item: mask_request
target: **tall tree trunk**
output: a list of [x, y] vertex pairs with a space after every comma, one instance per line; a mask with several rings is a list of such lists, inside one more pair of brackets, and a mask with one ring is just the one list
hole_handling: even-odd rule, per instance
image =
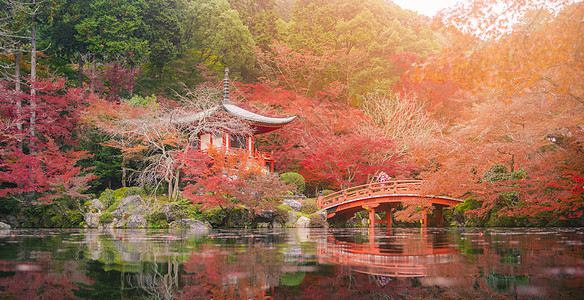
[[[18, 94], [21, 90], [21, 79], [20, 60], [21, 62], [20, 53], [20, 47], [21, 46], [17, 45], [14, 53], [15, 67], [15, 89]], [[20, 100], [17, 103], [20, 108], [22, 104]], [[21, 128], [22, 124], [19, 124], [21, 130]]]
[[168, 192], [167, 190], [168, 197], [169, 202], [172, 199], [173, 195], [173, 188], [172, 175], [168, 180]]
[[122, 187], [127, 187], [126, 185], [127, 173], [126, 162], [126, 158], [122, 153], [122, 161], [121, 165], [122, 171]]
[[[19, 96], [21, 89], [21, 75], [20, 64], [21, 58], [20, 53], [20, 45], [17, 44], [14, 54], [15, 66], [15, 89], [17, 93], [17, 119], [18, 121], [16, 125], [18, 133], [21, 134], [23, 129], [23, 125], [21, 120], [22, 116], [22, 102]], [[19, 148], [22, 153], [23, 150], [23, 143], [21, 139], [19, 142]]]
[[180, 174], [180, 167], [178, 171], [177, 169], [176, 176], [174, 177], [175, 183], [174, 181], [175, 185], [173, 191], [173, 199], [178, 199], [179, 193]]
[[[31, 89], [31, 97], [30, 104], [31, 108], [30, 125], [30, 130], [31, 136], [34, 140], [36, 133], [36, 91], [35, 87], [37, 75], [36, 69], [37, 65], [36, 58], [36, 25], [35, 20], [33, 20], [31, 28], [31, 68], [30, 77], [32, 86]], [[31, 145], [30, 149], [31, 153], [35, 152], [34, 145], [34, 141], [31, 141], [30, 144]], [[34, 4], [37, 1], [33, 1]]]

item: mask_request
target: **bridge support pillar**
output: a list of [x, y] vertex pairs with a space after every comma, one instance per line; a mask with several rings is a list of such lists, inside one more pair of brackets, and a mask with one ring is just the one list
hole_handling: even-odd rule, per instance
[[436, 226], [439, 227], [443, 227], [444, 220], [443, 219], [443, 206], [438, 205], [435, 210], [436, 222]]
[[370, 209], [369, 207], [369, 228], [374, 228], [375, 226], [375, 208], [371, 207]]
[[422, 214], [421, 227], [426, 228], [428, 225], [428, 212], [427, 208], [423, 208]]
[[386, 210], [386, 226], [387, 228], [391, 228], [392, 226], [392, 213], [394, 208], [390, 208]]

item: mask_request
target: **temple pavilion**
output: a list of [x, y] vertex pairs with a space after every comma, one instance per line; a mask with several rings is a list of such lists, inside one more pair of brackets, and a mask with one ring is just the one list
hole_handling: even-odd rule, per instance
[[175, 125], [188, 126], [209, 118], [219, 116], [231, 118], [245, 122], [250, 128], [252, 133], [244, 134], [222, 130], [213, 132], [213, 133], [202, 131], [198, 134], [198, 141], [192, 145], [202, 151], [206, 151], [211, 147], [225, 148], [228, 153], [239, 155], [247, 155], [251, 158], [263, 162], [268, 170], [274, 171], [274, 161], [273, 154], [256, 150], [254, 137], [257, 135], [267, 133], [281, 128], [296, 119], [296, 116], [279, 118], [265, 116], [251, 112], [237, 106], [229, 100], [229, 84], [228, 71], [227, 67], [225, 71], [224, 88], [224, 96], [222, 100], [218, 105], [194, 115], [178, 119], [174, 121]]

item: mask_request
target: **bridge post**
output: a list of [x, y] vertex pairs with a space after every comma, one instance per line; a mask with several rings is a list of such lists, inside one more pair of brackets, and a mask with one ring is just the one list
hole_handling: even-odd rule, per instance
[[422, 218], [421, 227], [426, 228], [428, 225], [428, 212], [427, 208], [423, 208], [422, 214]]
[[393, 208], [390, 208], [386, 210], [386, 226], [387, 228], [391, 228], [392, 226], [392, 216]]
[[369, 226], [370, 228], [374, 228], [375, 226], [375, 208], [371, 207], [369, 210]]
[[437, 204], [435, 212], [436, 218], [436, 226], [439, 227], [443, 227], [444, 220], [443, 219], [443, 206]]

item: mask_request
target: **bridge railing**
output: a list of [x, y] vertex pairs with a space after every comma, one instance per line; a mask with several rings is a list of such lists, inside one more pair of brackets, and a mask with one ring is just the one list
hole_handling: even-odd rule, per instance
[[379, 195], [398, 194], [412, 194], [418, 192], [422, 183], [422, 180], [393, 180], [395, 181], [378, 182], [352, 187], [323, 197], [319, 197], [317, 201], [318, 208], [326, 208], [348, 201], [365, 197], [371, 197]]

